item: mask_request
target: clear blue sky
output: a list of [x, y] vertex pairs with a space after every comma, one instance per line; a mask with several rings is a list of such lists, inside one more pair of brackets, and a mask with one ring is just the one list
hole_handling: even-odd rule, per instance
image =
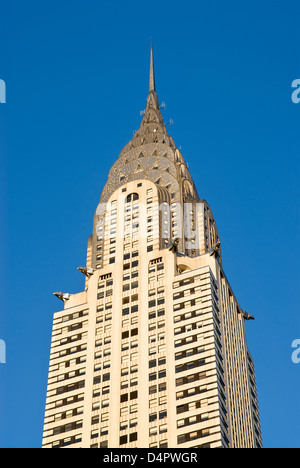
[[0, 447], [41, 447], [52, 320], [53, 315], [62, 305], [51, 293], [58, 290], [76, 292], [84, 289], [84, 280], [77, 267], [85, 264], [87, 239], [92, 231], [93, 216], [110, 168], [139, 125], [147, 97], [150, 37], [153, 39], [157, 90], [160, 102], [165, 101], [164, 119], [175, 121], [169, 131], [187, 162], [201, 198], [206, 199], [212, 208], [221, 237], [224, 269], [242, 307], [257, 318], [247, 324], [248, 346], [255, 360], [264, 447], [300, 447], [299, 420], [300, 365], [291, 362], [292, 340], [300, 338], [299, 319], [299, 236], [300, 232], [299, 143], [300, 104], [291, 102], [292, 80], [300, 78], [299, 41], [300, 1], [255, 0], [141, 1], [16, 1], [2, 2], [0, 25], [0, 78], [5, 80], [7, 88], [6, 104], [0, 104], [0, 139], [1, 177], [0, 198], [1, 220], [0, 242], [1, 264], [0, 280], [1, 292], [0, 338], [6, 341], [7, 364], [0, 364]]

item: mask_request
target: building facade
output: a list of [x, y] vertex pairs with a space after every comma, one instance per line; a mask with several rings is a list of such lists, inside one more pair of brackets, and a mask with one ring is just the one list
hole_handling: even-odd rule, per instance
[[167, 131], [163, 120], [155, 87], [153, 53], [151, 45], [149, 92], [145, 112], [139, 129], [122, 151], [110, 171], [94, 216], [93, 232], [88, 241], [86, 266], [77, 268], [85, 275], [85, 290], [76, 294], [54, 293], [64, 304], [63, 310], [54, 313], [42, 447], [48, 448], [146, 448], [150, 447], [189, 448], [215, 448], [262, 447], [261, 431], [253, 360], [247, 348], [245, 322], [252, 317], [241, 309], [223, 270], [220, 239], [214, 218], [207, 202], [200, 199], [184, 159]]

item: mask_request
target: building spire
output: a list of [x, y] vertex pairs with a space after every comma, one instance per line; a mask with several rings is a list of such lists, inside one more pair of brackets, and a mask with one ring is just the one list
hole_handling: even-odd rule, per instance
[[154, 68], [154, 64], [153, 53], [152, 38], [151, 41], [150, 58], [150, 68], [149, 85], [149, 93], [152, 91], [156, 91], [155, 88], [155, 81]]

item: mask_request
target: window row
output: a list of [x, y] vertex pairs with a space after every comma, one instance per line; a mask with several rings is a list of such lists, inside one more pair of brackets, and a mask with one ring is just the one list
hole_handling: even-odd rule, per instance
[[123, 309], [122, 312], [122, 316], [130, 315], [129, 314], [131, 311], [131, 314], [138, 312], [138, 305], [133, 305], [135, 306], [131, 306], [131, 308], [128, 307]]
[[86, 344], [82, 344], [75, 347], [73, 347], [61, 350], [59, 353], [55, 353], [56, 356], [51, 356], [51, 358], [58, 357], [66, 356], [72, 354], [83, 351], [87, 349], [87, 345]]
[[58, 318], [54, 318], [54, 324], [56, 324], [62, 322], [70, 321], [88, 315], [88, 311], [87, 309], [82, 311], [71, 313], [73, 314], [68, 314], [64, 316]]
[[200, 354], [201, 353], [205, 352], [205, 347], [203, 346], [196, 346], [198, 347], [190, 348], [189, 349], [176, 353], [175, 354], [175, 360], [179, 360], [184, 358], [187, 357]]
[[106, 395], [110, 393], [110, 387], [108, 386], [104, 386], [106, 387], [102, 387], [102, 391], [101, 392], [101, 388], [97, 388], [93, 390], [93, 398], [99, 397], [102, 393], [102, 397], [104, 395]]
[[74, 366], [78, 364], [81, 364], [86, 362], [86, 357], [84, 354], [83, 356], [65, 361], [52, 365], [50, 365], [50, 373], [54, 372], [60, 369], [63, 369], [68, 368]]
[[120, 445], [123, 445], [128, 443], [133, 442], [138, 440], [138, 434], [139, 433], [135, 432], [128, 435], [124, 435], [120, 436]]
[[149, 361], [149, 368], [157, 367], [158, 366], [165, 365], [166, 363], [166, 359], [167, 358], [163, 357], [158, 359], [153, 359]]
[[149, 314], [149, 320], [151, 320], [155, 318], [161, 317], [165, 315], [165, 309], [161, 309], [157, 311], [151, 311]]
[[123, 297], [123, 298], [122, 302], [124, 306], [124, 304], [128, 304], [130, 302], [134, 302], [138, 301], [138, 294], [133, 294], [135, 295]]
[[[192, 374], [182, 377], [176, 379], [175, 382], [176, 387], [198, 381], [203, 379], [206, 378], [206, 373], [204, 372], [197, 372], [199, 373]], [[207, 390], [205, 389], [204, 386], [201, 389], [201, 393]]]
[[207, 387], [206, 385], [204, 386], [193, 387], [176, 393], [176, 400], [178, 400], [190, 397], [191, 396], [204, 393], [207, 391]]
[[190, 442], [190, 441], [209, 436], [210, 432], [210, 430], [208, 429], [203, 429], [201, 430], [200, 430], [184, 434], [177, 437], [177, 442], [179, 445], [183, 443]]
[[121, 394], [120, 399], [120, 403], [122, 403], [126, 402], [130, 400], [137, 399], [138, 397], [138, 392], [137, 390], [129, 393]]
[[85, 375], [86, 371], [85, 372], [85, 368], [81, 368], [83, 369], [76, 369], [76, 370], [61, 374], [55, 377], [55, 379], [52, 379], [52, 383], [54, 381], [63, 381], [71, 379], [76, 377]]
[[52, 348], [53, 348], [75, 342], [75, 341], [79, 341], [86, 338], [87, 336], [87, 332], [85, 332], [83, 333], [74, 335], [68, 336], [70, 337], [63, 338], [54, 343], [53, 344]]
[[73, 430], [78, 429], [82, 427], [82, 420], [80, 421], [74, 422], [63, 425], [53, 428], [53, 434], [51, 435], [56, 435], [67, 432]]
[[105, 427], [101, 427], [100, 430], [95, 430], [91, 431], [91, 439], [101, 437], [108, 435], [108, 428], [107, 426]]
[[96, 376], [93, 381], [94, 385], [97, 384], [101, 383], [101, 381], [102, 379], [102, 382], [106, 382], [110, 380], [110, 373], [106, 373], [106, 374]]
[[152, 381], [158, 379], [165, 378], [166, 376], [166, 370], [164, 369], [158, 372], [150, 373], [149, 376], [149, 381]]
[[135, 417], [135, 419], [128, 420], [122, 421], [120, 424], [120, 431], [124, 431], [128, 429], [131, 429], [136, 427], [138, 423], [138, 421]]
[[197, 359], [197, 360], [184, 363], [184, 364], [177, 365], [175, 368], [175, 373], [179, 373], [185, 371], [187, 371], [191, 369], [205, 365], [205, 359]]
[[202, 321], [200, 322], [195, 322], [191, 324], [187, 324], [186, 326], [179, 327], [174, 329], [174, 334], [176, 335], [189, 332], [196, 329], [200, 329], [203, 327], [203, 323]]
[[174, 316], [174, 323], [176, 323], [182, 321], [189, 320], [196, 317], [201, 315], [205, 313], [205, 310], [203, 309], [199, 309], [197, 310], [196, 310], [188, 312]]
[[163, 410], [158, 413], [157, 412], [149, 414], [149, 422], [153, 422], [157, 420], [158, 419], [160, 420], [166, 418], [167, 416], [167, 410]]
[[55, 408], [60, 407], [78, 402], [83, 401], [84, 397], [84, 393], [80, 394], [68, 397], [61, 400], [57, 400], [55, 403]]
[[161, 305], [165, 303], [165, 298], [161, 297], [163, 298], [156, 299], [158, 300], [155, 299], [148, 301], [148, 307], [151, 308]]
[[56, 441], [52, 443], [52, 448], [59, 448], [69, 446], [75, 444], [76, 444], [82, 441], [81, 434], [77, 435], [75, 435], [71, 437], [66, 438]]

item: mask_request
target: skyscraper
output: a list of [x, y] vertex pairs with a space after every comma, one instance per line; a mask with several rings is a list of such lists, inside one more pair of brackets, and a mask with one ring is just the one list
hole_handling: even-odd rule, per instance
[[262, 443], [254, 366], [246, 343], [245, 321], [253, 318], [240, 307], [223, 270], [220, 240], [215, 220], [207, 202], [199, 197], [185, 161], [166, 129], [161, 112], [155, 86], [153, 52], [151, 44], [149, 91], [145, 111], [139, 128], [111, 168], [94, 216], [93, 231], [88, 241], [86, 266], [77, 268], [85, 275], [85, 290], [76, 294], [54, 293], [64, 304], [64, 309], [54, 314], [43, 438], [43, 447], [139, 448], [158, 447], [182, 448], [261, 447]]

